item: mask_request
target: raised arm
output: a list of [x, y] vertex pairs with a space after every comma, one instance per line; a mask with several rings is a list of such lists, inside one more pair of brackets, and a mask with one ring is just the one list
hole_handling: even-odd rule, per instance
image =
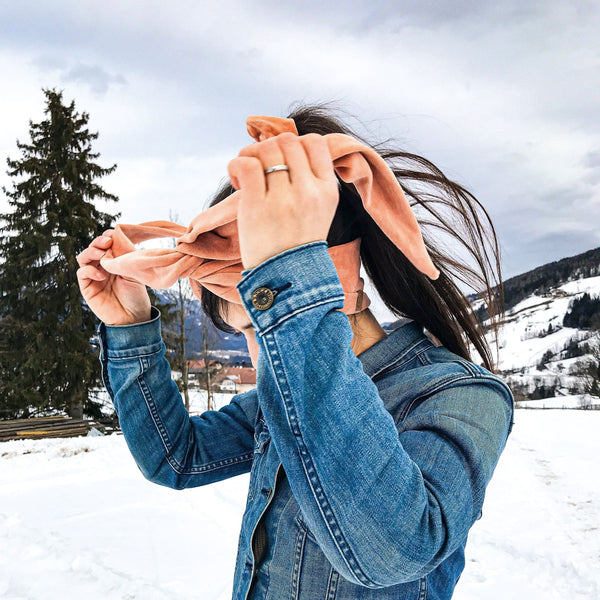
[[[259, 404], [305, 521], [332, 565], [349, 581], [374, 589], [414, 580], [429, 572], [460, 545], [481, 510], [485, 490], [507, 438], [512, 421], [512, 397], [507, 385], [487, 371], [451, 364], [445, 369], [455, 369], [436, 380], [433, 369], [426, 393], [419, 398], [410, 382], [398, 386], [398, 394], [414, 394], [415, 407], [398, 426], [384, 405], [376, 387], [351, 349], [352, 330], [347, 316], [335, 309], [343, 307], [344, 293], [324, 240], [289, 249], [244, 272], [237, 287], [256, 331], [260, 349], [258, 365]], [[268, 309], [260, 310], [252, 304], [252, 293], [260, 288], [281, 289]]]
[[177, 489], [200, 486], [250, 471], [253, 456], [254, 438], [254, 423], [258, 406], [256, 389], [235, 395], [230, 403], [219, 410], [206, 411], [199, 416], [189, 417], [176, 383], [172, 380], [170, 366], [165, 357], [165, 345], [161, 337], [160, 316], [159, 310], [152, 306], [150, 321], [132, 325], [114, 326], [100, 325], [102, 377], [119, 417], [120, 425], [129, 448], [139, 468], [145, 477], [155, 483]]

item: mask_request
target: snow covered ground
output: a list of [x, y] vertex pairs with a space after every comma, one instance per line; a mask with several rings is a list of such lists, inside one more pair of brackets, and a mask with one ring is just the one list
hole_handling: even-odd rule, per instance
[[535, 409], [578, 409], [586, 405], [589, 407], [598, 404], [598, 398], [592, 396], [588, 394], [569, 394], [561, 396], [556, 396], [548, 398], [518, 402], [520, 408]]
[[[175, 491], [146, 482], [137, 468], [121, 435], [106, 437], [0, 442], [0, 597], [10, 600], [84, 598], [88, 600], [229, 599], [240, 523], [246, 499], [247, 474], [203, 488]], [[487, 492], [482, 518], [473, 525], [467, 545], [466, 566], [453, 597], [457, 600], [558, 600], [600, 599], [600, 480], [598, 473], [600, 411], [516, 411], [513, 431]]]

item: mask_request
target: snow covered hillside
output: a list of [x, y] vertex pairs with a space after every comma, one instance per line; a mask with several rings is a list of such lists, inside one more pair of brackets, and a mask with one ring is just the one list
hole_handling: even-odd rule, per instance
[[[121, 435], [101, 437], [15, 441], [0, 443], [0, 598], [8, 600], [63, 600], [70, 597], [91, 600], [192, 600], [229, 600], [240, 524], [246, 500], [248, 480], [247, 474], [205, 487], [176, 492], [147, 482], [138, 470]], [[455, 594], [456, 600], [556, 599], [597, 600], [600, 596], [600, 478], [596, 477], [599, 442], [600, 412], [574, 411], [520, 411], [516, 411], [514, 428], [486, 494], [482, 518], [472, 527], [467, 545], [466, 565]]]
[[[583, 404], [598, 403], [598, 399], [590, 399], [585, 393], [581, 376], [576, 374], [584, 361], [590, 360], [590, 356], [585, 354], [570, 358], [565, 348], [569, 345], [573, 348], [592, 341], [598, 344], [598, 333], [562, 326], [563, 319], [572, 301], [586, 292], [595, 297], [600, 296], [600, 277], [596, 276], [566, 283], [558, 286], [546, 296], [532, 295], [508, 310], [498, 339], [499, 349], [499, 370], [511, 386], [517, 401], [538, 390], [540, 399], [531, 400], [521, 403], [521, 407], [551, 407], [562, 408], [579, 407]], [[490, 333], [489, 341], [491, 348], [495, 351], [495, 340]]]

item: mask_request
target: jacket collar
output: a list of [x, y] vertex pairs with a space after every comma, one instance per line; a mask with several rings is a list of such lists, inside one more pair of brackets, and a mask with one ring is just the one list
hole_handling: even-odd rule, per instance
[[407, 318], [401, 318], [387, 327], [390, 331], [386, 337], [381, 339], [361, 353], [357, 357], [362, 364], [365, 373], [372, 378], [391, 364], [397, 357], [405, 352], [422, 339], [428, 339], [424, 332], [423, 326], [411, 319]]

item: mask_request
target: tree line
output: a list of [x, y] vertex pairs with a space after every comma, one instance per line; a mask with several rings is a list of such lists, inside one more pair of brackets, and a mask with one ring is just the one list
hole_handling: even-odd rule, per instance
[[575, 280], [600, 275], [600, 247], [574, 256], [568, 257], [542, 265], [530, 271], [513, 277], [503, 282], [504, 291], [505, 309], [507, 310], [515, 306], [524, 299], [535, 293], [544, 294], [564, 283]]
[[[503, 281], [503, 304], [506, 311], [514, 307], [520, 302], [534, 294], [542, 295], [548, 293], [562, 284], [579, 279], [600, 275], [600, 247], [575, 255], [542, 265], [524, 273], [515, 276]], [[475, 312], [476, 316], [482, 323], [491, 317], [484, 303]], [[478, 298], [478, 294], [470, 294], [468, 298], [474, 303]], [[500, 295], [496, 287], [496, 298], [500, 302]]]

